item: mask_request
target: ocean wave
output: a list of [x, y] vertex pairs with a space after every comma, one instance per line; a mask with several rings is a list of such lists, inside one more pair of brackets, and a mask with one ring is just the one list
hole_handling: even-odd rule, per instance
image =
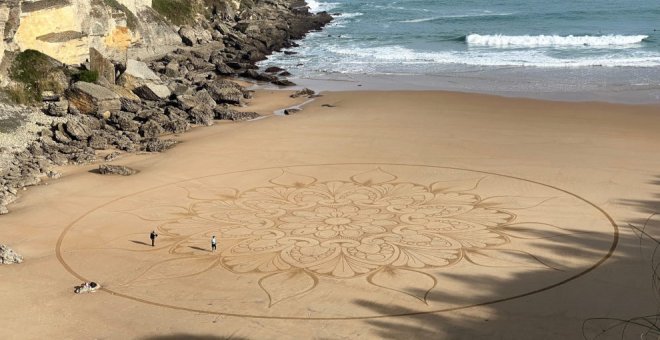
[[394, 46], [363, 48], [350, 48], [334, 46], [329, 46], [328, 51], [332, 56], [326, 62], [344, 67], [351, 65], [422, 64], [461, 64], [475, 66], [518, 66], [547, 68], [588, 67], [660, 67], [660, 54], [656, 53], [642, 52], [625, 55], [606, 55], [595, 57], [579, 57], [567, 59], [558, 58], [548, 55], [542, 51], [534, 50], [529, 50], [487, 53], [466, 51], [462, 52], [427, 52], [414, 50], [400, 46]]
[[508, 47], [576, 47], [580, 46], [593, 47], [613, 47], [639, 44], [649, 37], [646, 35], [613, 35], [591, 36], [587, 35], [581, 36], [575, 36], [539, 35], [535, 36], [525, 35], [517, 36], [469, 34], [465, 39], [467, 44], [473, 46], [481, 46], [505, 48]]
[[415, 23], [428, 22], [435, 21], [443, 19], [453, 19], [468, 18], [489, 17], [510, 16], [515, 13], [476, 13], [474, 14], [467, 14], [445, 15], [437, 16], [425, 18], [412, 19], [399, 21], [401, 23]]
[[344, 19], [358, 17], [363, 15], [364, 13], [359, 12], [356, 12], [352, 13], [337, 13], [339, 14], [335, 17], [338, 19]]
[[332, 10], [334, 8], [339, 5], [338, 3], [328, 2], [322, 2], [315, 0], [305, 0], [309, 9], [310, 9], [310, 12], [315, 13]]

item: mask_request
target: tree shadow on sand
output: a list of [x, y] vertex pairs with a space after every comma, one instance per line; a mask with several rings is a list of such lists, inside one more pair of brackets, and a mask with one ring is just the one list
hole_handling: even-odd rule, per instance
[[[593, 269], [572, 280], [513, 298], [509, 298], [512, 287], [538, 287], [540, 282], [549, 277], [547, 271], [537, 270], [520, 273], [499, 281], [479, 274], [457, 276], [449, 274], [442, 276], [452, 281], [461, 282], [481, 294], [472, 301], [487, 301], [467, 308], [424, 314], [398, 303], [384, 304], [358, 299], [354, 303], [379, 315], [405, 315], [401, 316], [365, 320], [379, 337], [385, 339], [551, 339], [563, 338], [578, 339], [657, 339], [660, 334], [659, 294], [660, 280], [660, 238], [654, 235], [660, 234], [660, 216], [654, 215], [650, 218], [619, 223], [620, 234], [617, 247], [612, 256]], [[599, 251], [590, 245], [613, 238], [606, 233], [588, 233], [554, 246], [551, 251], [556, 254], [574, 254], [576, 249], [586, 255]], [[454, 296], [440, 292], [434, 292], [427, 297], [429, 304], [457, 305], [466, 304]], [[660, 195], [656, 195], [659, 199], [626, 203], [650, 217], [656, 208], [660, 211]], [[405, 290], [408, 294], [421, 296], [424, 292], [412, 288]], [[443, 283], [439, 281], [437, 286], [440, 291]], [[660, 180], [654, 180], [654, 185], [660, 185]]]

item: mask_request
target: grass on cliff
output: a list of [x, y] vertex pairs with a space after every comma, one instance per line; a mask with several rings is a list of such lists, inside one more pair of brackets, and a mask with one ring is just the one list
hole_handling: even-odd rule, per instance
[[9, 70], [9, 76], [16, 83], [5, 91], [11, 100], [18, 103], [25, 104], [41, 101], [41, 93], [44, 91], [52, 91], [58, 93], [64, 91], [62, 77], [64, 77], [63, 68], [57, 61], [38, 51], [28, 49], [18, 54], [15, 58]]
[[[210, 18], [218, 10], [227, 6], [228, 0], [153, 0], [152, 4], [152, 8], [171, 23], [179, 26], [186, 25], [190, 25], [194, 23], [196, 15], [203, 15]], [[254, 6], [254, 0], [240, 0], [241, 4], [241, 8], [250, 7]]]
[[180, 26], [190, 24], [194, 21], [195, 12], [190, 0], [153, 0], [152, 4], [152, 8], [162, 16], [164, 17], [173, 24]]
[[98, 72], [93, 70], [81, 70], [81, 71], [75, 74], [73, 74], [72, 79], [76, 82], [81, 81], [90, 83], [94, 83], [98, 80], [99, 76]]
[[138, 20], [134, 13], [131, 12], [127, 7], [120, 3], [116, 0], [103, 0], [106, 5], [114, 9], [122, 12], [126, 15], [127, 27], [133, 31], [137, 28], [138, 24]]

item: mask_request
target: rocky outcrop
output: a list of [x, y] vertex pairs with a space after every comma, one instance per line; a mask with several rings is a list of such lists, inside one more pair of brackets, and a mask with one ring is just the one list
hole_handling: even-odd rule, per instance
[[73, 105], [80, 113], [87, 114], [101, 114], [107, 111], [111, 112], [121, 110], [121, 103], [119, 95], [118, 95], [109, 89], [96, 84], [84, 82], [77, 82], [67, 91], [66, 95], [70, 105]]
[[89, 56], [90, 55], [89, 61], [91, 70], [97, 72], [98, 76], [103, 78], [106, 81], [111, 84], [115, 84], [116, 80], [116, 71], [115, 66], [112, 61], [104, 57], [102, 53], [97, 50], [93, 48], [90, 48]]
[[[44, 33], [35, 39], [49, 47], [41, 50], [76, 55], [85, 48], [85, 60], [93, 55], [87, 67], [101, 75], [95, 83], [80, 81], [72, 82], [65, 92], [65, 98], [55, 96], [43, 108], [45, 115], [26, 108], [29, 113], [0, 109], [0, 130], [4, 125], [12, 126], [13, 118], [20, 117], [18, 126], [29, 120], [34, 122], [20, 140], [6, 142], [0, 134], [0, 214], [7, 212], [6, 206], [15, 200], [21, 188], [40, 183], [45, 176], [56, 177], [52, 165], [85, 164], [96, 161], [96, 150], [109, 150], [108, 162], [124, 152], [162, 152], [173, 146], [176, 141], [161, 138], [165, 134], [185, 132], [194, 125], [211, 125], [217, 119], [239, 121], [260, 118], [259, 113], [235, 111], [231, 106], [244, 105], [244, 99], [251, 98], [252, 93], [229, 79], [242, 74], [277, 84], [288, 85], [288, 81], [273, 73], [281, 71], [273, 69], [271, 73], [257, 72], [254, 63], [274, 51], [294, 44], [293, 40], [302, 37], [307, 31], [317, 29], [330, 20], [328, 14], [311, 15], [299, 0], [237, 1], [214, 0], [210, 16], [196, 16], [194, 20], [176, 30], [149, 8], [146, 0], [117, 0], [139, 19], [135, 29], [130, 29], [126, 13], [120, 15], [115, 8], [113, 18], [106, 17], [108, 7], [93, 15], [104, 23], [86, 28], [88, 17], [80, 17], [79, 23], [63, 22], [58, 31], [47, 32], [38, 27], [28, 28], [41, 21], [46, 28], [55, 21], [44, 22], [45, 14], [61, 13], [63, 20], [73, 20], [73, 15], [114, 1], [44, 0], [24, 4], [22, 14], [13, 5], [20, 1], [0, 3], [0, 22], [6, 19], [4, 47], [14, 43], [14, 33], [25, 38], [38, 31]], [[160, 33], [175, 35], [178, 46], [146, 61], [140, 61], [132, 50], [155, 48], [148, 56], [154, 57], [158, 38]], [[131, 172], [106, 165], [103, 171], [125, 173]], [[21, 27], [11, 18], [10, 12], [22, 15]], [[109, 46], [130, 46], [117, 55]], [[140, 15], [156, 20], [158, 24], [146, 23]], [[4, 112], [10, 112], [10, 120], [2, 121]], [[164, 27], [161, 32], [139, 33]], [[103, 46], [97, 46], [99, 39], [108, 39]], [[69, 45], [88, 39], [78, 47]], [[64, 66], [75, 73], [81, 69]], [[68, 52], [58, 50], [70, 46]], [[70, 30], [67, 25], [79, 25]], [[190, 47], [182, 46], [185, 39]]]
[[131, 90], [144, 84], [148, 82], [160, 81], [160, 79], [149, 67], [146, 63], [137, 60], [129, 59], [126, 64], [125, 69], [121, 76], [119, 78], [119, 84], [125, 88]]
[[129, 167], [120, 165], [113, 165], [103, 164], [98, 167], [98, 172], [103, 175], [113, 175], [130, 176], [136, 174], [138, 171]]
[[0, 244], [0, 264], [19, 264], [23, 262], [23, 257], [15, 252], [10, 248], [6, 245]]
[[216, 114], [215, 118], [220, 120], [243, 121], [255, 119], [262, 116], [255, 112], [245, 112], [237, 111], [229, 109], [216, 109]]
[[311, 97], [315, 95], [316, 94], [315, 91], [308, 88], [304, 88], [304, 89], [297, 91], [289, 96], [292, 98], [297, 98], [302, 96], [307, 97]]

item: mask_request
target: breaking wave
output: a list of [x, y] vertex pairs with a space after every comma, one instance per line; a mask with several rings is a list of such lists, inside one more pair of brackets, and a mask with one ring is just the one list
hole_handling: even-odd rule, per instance
[[590, 35], [578, 36], [536, 35], [538, 36], [524, 35], [519, 36], [471, 34], [465, 37], [466, 44], [473, 46], [481, 46], [505, 48], [508, 47], [576, 47], [580, 46], [595, 47], [613, 47], [640, 44], [649, 37], [646, 35], [613, 35], [591, 36]]
[[425, 52], [417, 51], [400, 46], [393, 46], [366, 48], [353, 48], [334, 46], [329, 46], [328, 51], [337, 57], [332, 58], [335, 63], [344, 65], [389, 64], [460, 64], [478, 66], [526, 66], [551, 68], [562, 67], [588, 67], [592, 66], [607, 67], [655, 67], [660, 66], [660, 55], [655, 53], [639, 52], [626, 56], [614, 55], [595, 57], [584, 57], [569, 59], [558, 59], [537, 50], [511, 50], [507, 52], [480, 53], [467, 51], [459, 52], [442, 51], [438, 52]]
[[316, 0], [305, 0], [307, 4], [307, 5], [312, 13], [316, 13], [324, 11], [328, 11], [334, 8], [338, 5], [338, 3], [334, 3], [320, 2]]

